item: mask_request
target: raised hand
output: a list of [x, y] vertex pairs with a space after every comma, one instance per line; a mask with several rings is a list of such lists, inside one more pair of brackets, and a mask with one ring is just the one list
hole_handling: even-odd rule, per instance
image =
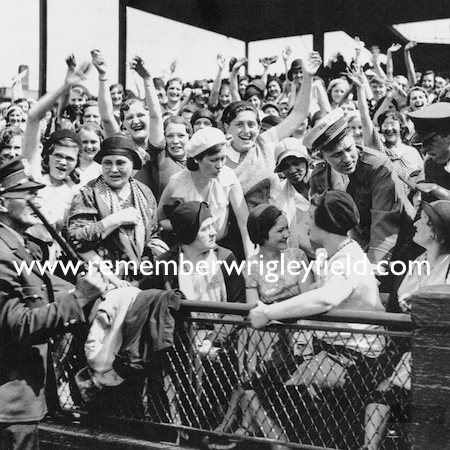
[[317, 72], [319, 68], [322, 63], [322, 59], [319, 53], [314, 51], [308, 56], [310, 57], [302, 59], [302, 68], [303, 74], [309, 74], [310, 76], [314, 76]]
[[358, 70], [349, 70], [344, 74], [351, 80], [353, 84], [361, 88], [364, 84], [364, 76], [361, 70], [360, 69]]
[[355, 36], [354, 40], [355, 46], [355, 50], [358, 55], [360, 54], [365, 45], [366, 44], [362, 41], [360, 39], [358, 36]]
[[225, 66], [226, 62], [225, 58], [220, 54], [218, 54], [216, 58], [216, 62], [220, 70], [223, 70]]
[[92, 63], [97, 70], [99, 74], [101, 77], [105, 75], [107, 71], [107, 66], [103, 56], [100, 50], [93, 49], [90, 53], [91, 53]]
[[288, 61], [292, 53], [292, 51], [289, 45], [287, 45], [282, 51], [282, 57], [286, 63]]
[[86, 80], [86, 75], [92, 65], [88, 61], [87, 60], [79, 65], [72, 68], [66, 73], [65, 83], [71, 86], [75, 84], [79, 84]]
[[135, 55], [129, 63], [129, 66], [131, 70], [135, 70], [142, 78], [147, 78], [151, 77], [149, 72], [145, 66], [145, 64], [141, 57]]
[[392, 44], [388, 49], [387, 52], [393, 53], [394, 52], [398, 51], [402, 46], [402, 45], [398, 43], [396, 43]]
[[172, 61], [169, 67], [170, 72], [173, 74], [175, 72], [177, 65], [177, 61], [176, 59]]
[[410, 51], [413, 48], [417, 45], [417, 43], [413, 41], [409, 42], [405, 45], [404, 50], [406, 52]]
[[235, 71], [239, 70], [240, 68], [248, 62], [248, 59], [245, 57], [244, 57], [240, 59], [236, 61], [236, 62], [233, 66], [232, 70]]
[[69, 70], [74, 70], [76, 66], [76, 59], [73, 53], [70, 53], [65, 59], [65, 61], [67, 65]]

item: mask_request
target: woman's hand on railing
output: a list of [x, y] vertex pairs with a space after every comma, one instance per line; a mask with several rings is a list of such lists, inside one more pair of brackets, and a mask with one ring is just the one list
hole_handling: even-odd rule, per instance
[[266, 305], [260, 301], [258, 301], [258, 303], [256, 307], [249, 311], [249, 319], [253, 328], [261, 328], [269, 324], [270, 320], [267, 316], [266, 310], [267, 306], [268, 305]]

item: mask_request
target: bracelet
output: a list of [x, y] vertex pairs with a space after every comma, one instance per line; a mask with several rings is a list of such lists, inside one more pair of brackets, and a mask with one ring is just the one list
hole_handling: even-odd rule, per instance
[[108, 79], [106, 78], [98, 78], [99, 81], [108, 81]]

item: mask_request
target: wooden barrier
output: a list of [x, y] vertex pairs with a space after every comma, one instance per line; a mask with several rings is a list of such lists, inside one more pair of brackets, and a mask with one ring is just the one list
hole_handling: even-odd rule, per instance
[[450, 286], [430, 286], [419, 290], [413, 297], [412, 305], [412, 320], [415, 326], [412, 341], [412, 421], [409, 434], [412, 450], [450, 450]]

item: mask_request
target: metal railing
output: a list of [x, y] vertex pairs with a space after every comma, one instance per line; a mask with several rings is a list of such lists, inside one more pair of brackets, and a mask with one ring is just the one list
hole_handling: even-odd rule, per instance
[[[392, 379], [401, 357], [409, 348], [412, 326], [408, 315], [354, 311], [335, 311], [295, 323], [275, 323], [261, 330], [254, 330], [244, 318], [250, 308], [244, 304], [215, 303], [183, 301], [175, 333], [175, 345], [170, 350], [148, 356], [146, 377], [126, 380], [120, 385], [100, 388], [88, 401], [80, 394], [75, 375], [86, 366], [83, 347], [85, 335], [81, 333], [66, 335], [56, 342], [55, 363], [59, 401], [63, 410], [81, 413], [89, 424], [109, 419], [155, 426], [176, 431], [187, 437], [197, 436], [200, 441], [212, 447], [215, 440], [234, 442], [281, 444], [294, 448], [358, 449], [364, 446], [367, 424], [377, 428], [380, 412], [385, 411], [385, 392], [379, 392], [384, 380]], [[380, 424], [380, 443], [377, 448], [388, 450], [408, 448], [405, 425], [408, 421], [408, 389], [395, 389], [389, 404], [391, 409], [387, 426]], [[367, 404], [373, 404], [370, 415], [366, 417]], [[212, 346], [204, 342], [207, 337], [213, 339]]]

